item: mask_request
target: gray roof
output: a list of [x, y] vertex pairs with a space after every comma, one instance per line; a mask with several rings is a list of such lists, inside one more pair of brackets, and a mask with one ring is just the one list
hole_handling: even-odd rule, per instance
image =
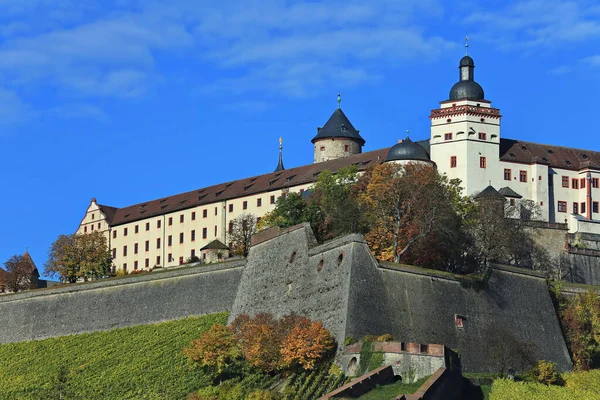
[[386, 161], [413, 160], [431, 161], [428, 153], [424, 147], [417, 143], [411, 141], [408, 136], [406, 139], [398, 143], [389, 149]]
[[281, 150], [279, 154], [279, 159], [278, 164], [274, 172], [282, 171], [286, 169], [285, 168], [283, 164], [282, 154]]
[[483, 199], [491, 199], [495, 198], [504, 200], [504, 196], [497, 191], [493, 186], [490, 185], [472, 198], [476, 200]]
[[449, 96], [449, 100], [484, 100], [484, 93], [483, 89], [477, 82], [469, 80], [465, 80], [457, 82], [451, 89]]
[[219, 240], [215, 239], [200, 249], [200, 251], [205, 250], [229, 250], [229, 247], [224, 244]]
[[312, 144], [321, 139], [330, 138], [346, 138], [355, 140], [360, 143], [361, 146], [365, 144], [365, 140], [360, 135], [358, 130], [356, 130], [342, 110], [337, 108], [322, 128], [318, 128], [318, 134], [311, 140]]
[[498, 193], [505, 197], [517, 198], [519, 199], [523, 197], [512, 189], [508, 187], [504, 187], [500, 189], [499, 188]]

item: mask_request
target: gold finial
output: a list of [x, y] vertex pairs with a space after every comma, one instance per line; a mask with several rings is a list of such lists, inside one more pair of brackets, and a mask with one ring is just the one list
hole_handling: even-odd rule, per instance
[[341, 108], [341, 95], [339, 92], [337, 96], [338, 109]]
[[468, 56], [469, 41], [469, 37], [467, 36], [465, 36], [465, 43], [466, 55]]
[[282, 150], [282, 147], [283, 139], [281, 136], [279, 139], [279, 149]]

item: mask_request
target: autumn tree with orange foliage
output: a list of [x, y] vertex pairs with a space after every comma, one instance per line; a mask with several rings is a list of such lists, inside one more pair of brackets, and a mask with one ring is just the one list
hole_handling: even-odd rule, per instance
[[307, 318], [300, 318], [293, 327], [281, 344], [281, 353], [283, 361], [290, 366], [298, 365], [307, 370], [313, 370], [317, 362], [327, 354], [331, 352], [334, 347], [334, 342], [333, 338], [320, 321], [312, 321]]
[[440, 175], [431, 165], [411, 163], [404, 166], [391, 163], [385, 163], [376, 166], [363, 176], [359, 198], [364, 210], [364, 217], [369, 227], [366, 240], [378, 258], [396, 262], [404, 261], [423, 266], [436, 268], [449, 263], [450, 253], [459, 249], [461, 225], [460, 209], [464, 200], [460, 195], [460, 182], [456, 180], [450, 181], [444, 176]]
[[221, 375], [242, 357], [242, 353], [229, 327], [219, 324], [215, 324], [209, 329], [201, 334], [199, 338], [191, 341], [190, 346], [183, 350], [184, 354], [193, 361], [210, 372], [215, 373], [219, 376]]

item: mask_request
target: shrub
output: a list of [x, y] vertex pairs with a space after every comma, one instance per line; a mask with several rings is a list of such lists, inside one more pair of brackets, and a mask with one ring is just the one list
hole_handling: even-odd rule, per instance
[[390, 334], [385, 334], [378, 336], [375, 341], [380, 342], [388, 342], [393, 341], [396, 339]]
[[214, 324], [211, 328], [201, 334], [199, 338], [191, 341], [190, 346], [184, 349], [184, 354], [201, 367], [206, 368], [209, 372], [216, 373], [219, 377], [241, 357], [241, 352], [236, 343], [230, 330], [226, 326], [218, 324]]
[[375, 342], [377, 338], [377, 336], [375, 335], [367, 335], [362, 338], [363, 343], [364, 342]]
[[344, 341], [344, 346], [348, 346], [353, 344], [357, 342], [356, 338], [349, 336], [350, 337], [346, 337]]
[[591, 361], [600, 351], [600, 300], [595, 292], [589, 291], [588, 293], [577, 295], [568, 302], [565, 308], [561, 313], [561, 319], [569, 347], [573, 356], [575, 370], [588, 370], [591, 365]]
[[527, 371], [525, 375], [527, 379], [536, 382], [548, 385], [561, 385], [563, 382], [561, 375], [558, 371], [556, 363], [550, 361], [540, 360], [528, 371]]
[[506, 379], [498, 379], [493, 382], [490, 398], [490, 400], [513, 400], [517, 399], [538, 400], [585, 400], [598, 399], [598, 394], [581, 388], [570, 388], [553, 385], [546, 385], [534, 382], [516, 382]]
[[297, 364], [306, 370], [313, 370], [317, 362], [334, 349], [334, 340], [329, 332], [320, 321], [312, 321], [307, 318], [303, 318], [298, 320], [287, 336], [281, 344], [281, 353], [284, 362], [290, 365]]
[[279, 395], [270, 391], [262, 389], [258, 389], [253, 391], [249, 393], [246, 399], [249, 400], [277, 400], [281, 397]]

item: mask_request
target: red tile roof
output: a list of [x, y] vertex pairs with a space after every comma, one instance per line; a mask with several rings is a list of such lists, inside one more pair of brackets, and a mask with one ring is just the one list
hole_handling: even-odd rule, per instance
[[546, 164], [551, 167], [572, 170], [579, 170], [583, 168], [587, 168], [600, 169], [600, 152], [550, 145], [536, 143], [509, 139], [501, 139], [500, 144], [500, 160], [504, 161], [530, 164], [536, 162], [542, 164]]
[[[336, 171], [344, 166], [355, 165], [360, 171], [384, 161], [390, 148], [384, 148], [378, 150], [354, 155], [324, 162], [293, 168], [220, 184], [138, 204], [122, 208], [117, 208], [105, 206], [100, 206], [107, 217], [107, 221], [111, 226], [115, 226], [151, 217], [212, 203], [255, 194], [263, 193], [315, 182], [319, 173], [325, 170]], [[112, 213], [112, 217], [108, 217]]]

